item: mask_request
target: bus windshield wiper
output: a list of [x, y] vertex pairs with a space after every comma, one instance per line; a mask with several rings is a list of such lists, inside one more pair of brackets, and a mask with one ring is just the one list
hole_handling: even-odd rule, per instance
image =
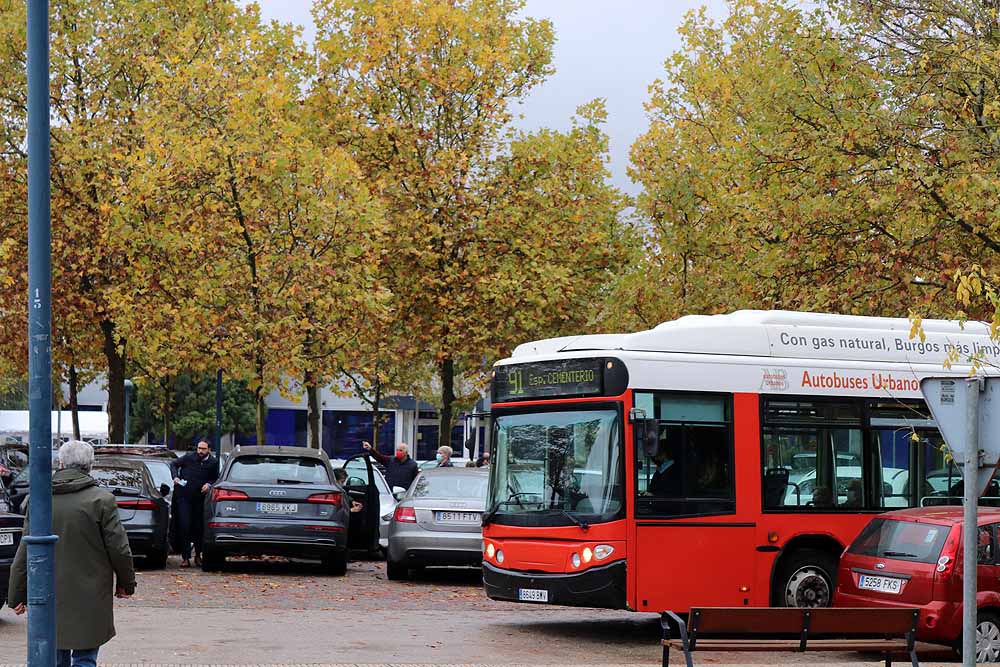
[[576, 517], [564, 508], [549, 508], [553, 511], [558, 512], [567, 518], [573, 523], [579, 527], [584, 531], [588, 531], [590, 527], [590, 524]]
[[895, 551], [884, 551], [882, 555], [890, 557], [894, 557], [917, 558], [917, 555], [912, 553]]

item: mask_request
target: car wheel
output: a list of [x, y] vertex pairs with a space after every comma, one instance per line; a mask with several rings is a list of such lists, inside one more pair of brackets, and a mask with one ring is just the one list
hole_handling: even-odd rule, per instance
[[1000, 662], [1000, 619], [994, 612], [983, 611], [978, 614], [976, 634], [976, 663]]
[[202, 572], [208, 572], [221, 571], [225, 565], [225, 555], [219, 552], [204, 550], [202, 553]]
[[389, 560], [387, 560], [386, 569], [388, 580], [405, 580], [408, 578], [409, 570], [407, 564]]
[[835, 587], [837, 562], [835, 557], [827, 552], [817, 549], [801, 549], [788, 556], [781, 566], [775, 585], [775, 606], [788, 607], [831, 607]]
[[148, 553], [145, 558], [145, 564], [148, 569], [164, 569], [166, 566], [168, 555], [165, 550], [156, 550]]
[[322, 568], [329, 574], [336, 576], [342, 576], [346, 574], [348, 561], [348, 557], [346, 549], [333, 552], [322, 558]]

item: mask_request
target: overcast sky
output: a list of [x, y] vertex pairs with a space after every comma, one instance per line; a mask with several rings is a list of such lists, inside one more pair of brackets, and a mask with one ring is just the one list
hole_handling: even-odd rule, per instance
[[[528, 129], [539, 127], [565, 128], [578, 105], [599, 97], [606, 98], [609, 116], [607, 128], [611, 141], [613, 183], [634, 194], [638, 189], [628, 178], [626, 171], [630, 145], [647, 126], [643, 103], [648, 99], [648, 85], [664, 72], [663, 64], [669, 55], [681, 47], [677, 30], [686, 12], [703, 5], [708, 5], [710, 15], [720, 18], [725, 15], [725, 0], [527, 0], [526, 15], [553, 20], [557, 40], [554, 53], [555, 74], [533, 92], [519, 110], [524, 119], [518, 123]], [[264, 17], [298, 24], [304, 27], [306, 38], [311, 40], [315, 33], [310, 12], [311, 0], [258, 0]]]

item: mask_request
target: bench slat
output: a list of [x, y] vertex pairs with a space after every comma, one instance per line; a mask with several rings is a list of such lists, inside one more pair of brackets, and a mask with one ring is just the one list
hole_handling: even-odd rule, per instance
[[875, 608], [817, 608], [810, 610], [810, 634], [895, 634], [904, 635], [914, 628], [914, 609], [896, 608], [879, 609]]
[[689, 627], [699, 633], [720, 633], [798, 634], [802, 629], [803, 618], [802, 609], [796, 608], [754, 608], [739, 607], [735, 608], [692, 608], [689, 617]]
[[[800, 640], [775, 640], [771, 639], [753, 640], [699, 639], [696, 645], [697, 651], [724, 651], [745, 652], [777, 650], [799, 651]], [[807, 652], [824, 651], [856, 651], [861, 652], [872, 651], [881, 652], [907, 650], [906, 640], [865, 639], [847, 640], [830, 639], [832, 640], [813, 640], [807, 643]], [[663, 644], [675, 649], [683, 650], [683, 643], [680, 639], [663, 640]]]

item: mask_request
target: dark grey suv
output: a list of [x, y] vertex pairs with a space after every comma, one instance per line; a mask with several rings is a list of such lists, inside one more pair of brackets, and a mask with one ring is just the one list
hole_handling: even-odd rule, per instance
[[[378, 529], [378, 503], [367, 503], [354, 522], [358, 534], [353, 534], [350, 508], [351, 500], [343, 488], [336, 483], [329, 460], [324, 452], [300, 447], [238, 447], [228, 459], [206, 505], [206, 520], [202, 561], [204, 570], [210, 571], [222, 568], [227, 555], [273, 555], [321, 560], [325, 569], [331, 574], [342, 575], [346, 572], [349, 548], [371, 542]], [[367, 520], [368, 513], [374, 517], [374, 521]]]

